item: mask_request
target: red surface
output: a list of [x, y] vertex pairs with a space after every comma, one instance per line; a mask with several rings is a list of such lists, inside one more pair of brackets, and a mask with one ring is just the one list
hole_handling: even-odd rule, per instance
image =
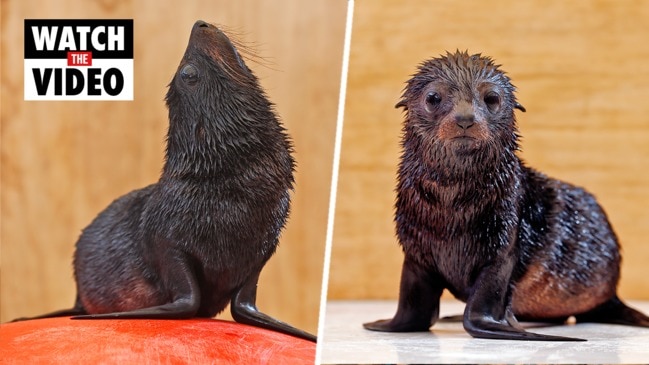
[[0, 324], [0, 364], [45, 364], [49, 363], [64, 364], [145, 364], [149, 363], [176, 364], [313, 364], [315, 356], [315, 343], [275, 332], [227, 321], [208, 319], [174, 320], [74, 320], [65, 317]]

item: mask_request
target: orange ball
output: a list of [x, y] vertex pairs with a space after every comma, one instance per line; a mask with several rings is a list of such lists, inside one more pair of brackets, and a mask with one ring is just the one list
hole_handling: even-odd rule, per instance
[[131, 364], [161, 363], [168, 364], [203, 364], [207, 363], [242, 364], [313, 364], [315, 357], [315, 343], [272, 331], [227, 321], [211, 319], [167, 320], [72, 320], [67, 317], [61, 317], [0, 324], [0, 362], [23, 364], [73, 364], [78, 363], [89, 364], [108, 363]]

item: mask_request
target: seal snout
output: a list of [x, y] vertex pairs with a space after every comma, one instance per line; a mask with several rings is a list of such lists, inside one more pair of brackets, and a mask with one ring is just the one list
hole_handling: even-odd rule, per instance
[[201, 20], [197, 20], [194, 24], [192, 28], [192, 34], [206, 34], [221, 33], [220, 29], [216, 26], [205, 21]]
[[190, 41], [191, 43], [191, 38], [199, 39], [203, 39], [207, 36], [208, 37], [212, 37], [216, 30], [217, 34], [219, 29], [215, 26], [205, 21], [201, 20], [197, 20], [192, 27]]
[[456, 125], [461, 129], [465, 131], [475, 125], [476, 117], [471, 103], [466, 101], [460, 101], [455, 108], [455, 114], [452, 118]]
[[194, 28], [208, 28], [213, 27], [212, 25], [204, 21], [200, 20], [199, 20], [194, 24]]
[[455, 124], [463, 130], [465, 130], [472, 127], [475, 123], [475, 115], [472, 113], [463, 113], [455, 116]]
[[440, 128], [437, 137], [444, 140], [468, 142], [466, 141], [485, 141], [490, 139], [487, 124], [482, 122], [484, 117], [474, 109], [472, 102], [463, 100], [457, 102], [452, 111], [448, 116], [442, 119]]

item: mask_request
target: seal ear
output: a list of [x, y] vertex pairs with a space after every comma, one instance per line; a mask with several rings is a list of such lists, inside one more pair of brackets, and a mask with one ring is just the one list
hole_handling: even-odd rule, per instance
[[525, 107], [520, 104], [521, 103], [515, 102], [514, 108], [521, 110], [522, 112], [526, 112], [526, 111]]
[[401, 99], [395, 106], [395, 108], [404, 108], [404, 110], [407, 110], [407, 103], [405, 99]]

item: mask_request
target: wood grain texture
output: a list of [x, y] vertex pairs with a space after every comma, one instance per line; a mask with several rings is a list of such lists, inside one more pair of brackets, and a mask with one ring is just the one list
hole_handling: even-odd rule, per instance
[[[163, 101], [166, 88], [184, 52], [192, 25], [198, 19], [220, 24], [244, 44], [248, 44], [264, 61], [246, 61], [256, 73], [294, 141], [298, 166], [291, 214], [276, 254], [262, 272], [258, 296], [259, 308], [275, 317], [312, 332], [316, 332], [320, 293], [338, 92], [340, 76], [346, 3], [323, 0], [305, 2], [297, 0], [194, 1], [172, 2], [116, 0], [89, 1], [69, 0], [46, 2], [31, 0], [2, 0], [2, 152], [0, 321], [70, 307], [74, 302], [75, 292], [71, 260], [75, 242], [82, 228], [114, 199], [129, 191], [156, 181], [161, 171], [168, 114]], [[23, 22], [24, 18], [134, 18], [135, 100], [130, 102], [23, 102]]]
[[588, 1], [534, 0], [527, 1], [380, 0], [357, 2], [354, 19], [331, 267], [329, 299], [374, 298], [397, 298], [402, 255], [394, 234], [393, 214], [402, 112], [394, 108], [406, 81], [421, 61], [457, 49], [491, 56], [506, 70], [518, 89], [518, 99], [529, 112], [516, 114], [522, 135], [522, 157], [528, 164], [550, 175], [585, 187], [599, 198], [620, 238], [623, 249], [622, 277], [620, 291], [622, 298], [649, 299], [649, 283], [646, 264], [649, 260], [649, 211], [645, 208], [649, 203], [649, 103], [645, 102], [649, 94], [649, 1]]

